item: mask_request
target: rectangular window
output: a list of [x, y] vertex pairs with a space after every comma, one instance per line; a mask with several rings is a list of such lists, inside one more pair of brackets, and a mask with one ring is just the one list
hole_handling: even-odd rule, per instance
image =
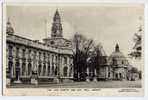
[[12, 46], [9, 46], [9, 56], [12, 56]]
[[25, 49], [21, 50], [23, 51], [22, 54], [23, 58], [25, 58]]
[[19, 48], [16, 48], [16, 57], [19, 57]]
[[67, 57], [64, 57], [64, 64], [67, 64]]
[[31, 50], [29, 50], [28, 54], [29, 60], [31, 57]]

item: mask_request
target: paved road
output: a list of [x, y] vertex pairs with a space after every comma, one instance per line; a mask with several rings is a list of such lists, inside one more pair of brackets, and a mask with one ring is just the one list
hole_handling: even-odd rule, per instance
[[10, 87], [17, 88], [140, 88], [141, 86], [141, 80], [137, 80], [139, 81], [107, 81], [91, 82], [78, 82], [68, 83], [52, 84], [40, 84], [37, 86], [33, 85], [15, 84]]

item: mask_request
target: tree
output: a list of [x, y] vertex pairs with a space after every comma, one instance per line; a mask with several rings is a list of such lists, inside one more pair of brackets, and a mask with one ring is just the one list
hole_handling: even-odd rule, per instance
[[76, 33], [73, 37], [72, 41], [73, 43], [72, 42], [73, 46], [73, 51], [74, 49], [73, 53], [73, 57], [74, 61], [73, 59], [74, 63], [73, 61], [74, 65], [74, 76], [75, 80], [85, 80], [86, 75], [87, 61], [88, 57], [89, 59], [90, 53], [93, 49], [94, 48], [94, 44], [93, 40], [89, 39], [88, 39], [84, 36], [82, 34], [78, 34]]
[[133, 51], [130, 51], [132, 52], [128, 55], [131, 57], [134, 58], [141, 58], [141, 53], [142, 55], [141, 51], [142, 53], [142, 47], [141, 43], [142, 39], [142, 29], [140, 26], [137, 34], [136, 32], [134, 35], [134, 39], [133, 40], [135, 44], [134, 43]]

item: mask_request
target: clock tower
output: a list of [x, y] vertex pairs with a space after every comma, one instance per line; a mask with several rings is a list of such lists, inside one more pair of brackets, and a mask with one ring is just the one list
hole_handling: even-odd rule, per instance
[[54, 14], [52, 26], [51, 31], [51, 37], [54, 38], [59, 37], [63, 37], [62, 33], [63, 35], [62, 31], [64, 31], [62, 29], [61, 18], [59, 14], [58, 10], [56, 10], [55, 14]]

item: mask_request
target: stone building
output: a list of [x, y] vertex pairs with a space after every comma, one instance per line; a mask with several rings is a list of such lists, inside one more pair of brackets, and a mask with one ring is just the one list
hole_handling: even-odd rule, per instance
[[116, 43], [115, 50], [109, 57], [108, 60], [108, 64], [111, 68], [112, 71], [110, 71], [110, 77], [113, 77], [110, 79], [119, 80], [127, 79], [127, 73], [129, 65], [129, 63], [125, 56], [124, 56], [122, 52], [120, 52], [119, 45], [117, 44]]
[[86, 81], [93, 81], [110, 80], [129, 80], [129, 78], [131, 79], [133, 77], [137, 79], [138, 79], [138, 74], [137, 76], [135, 72], [134, 75], [130, 70], [130, 66], [131, 66], [126, 58], [121, 51], [120, 52], [119, 46], [120, 45], [116, 44], [115, 49], [115, 51], [109, 56], [106, 55], [105, 51], [104, 51], [102, 46], [100, 46], [98, 55], [96, 55], [90, 58], [88, 62], [89, 63], [91, 63], [88, 66], [87, 70], [86, 74], [87, 73]]
[[7, 35], [6, 40], [6, 65], [7, 85], [9, 85], [15, 83], [29, 83], [36, 84], [44, 82], [56, 82], [65, 81], [73, 79], [73, 61], [72, 54], [73, 54], [71, 46], [71, 41], [68, 40], [64, 38], [63, 37], [62, 27], [61, 20], [58, 10], [56, 10], [53, 20], [51, 38], [46, 38], [42, 40], [45, 42], [39, 42], [38, 40], [34, 40], [28, 39], [24, 37], [16, 35], [15, 34], [14, 30], [9, 20], [8, 19], [6, 31]]

